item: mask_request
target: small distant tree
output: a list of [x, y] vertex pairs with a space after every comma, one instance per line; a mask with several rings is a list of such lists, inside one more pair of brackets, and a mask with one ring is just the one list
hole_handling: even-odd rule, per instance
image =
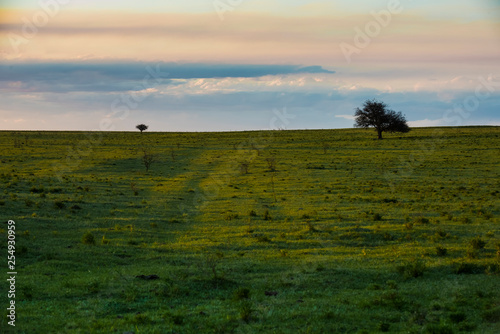
[[140, 124], [135, 127], [139, 130], [140, 130], [141, 133], [149, 128], [148, 127], [148, 126], [144, 124]]
[[410, 131], [410, 129], [404, 116], [401, 112], [396, 112], [392, 110], [388, 109], [388, 107], [385, 103], [374, 100], [366, 100], [363, 105], [363, 109], [357, 108], [355, 110], [355, 127], [365, 128], [374, 127], [378, 134], [378, 139], [382, 139], [382, 132], [399, 132], [406, 133]]
[[153, 154], [146, 149], [143, 149], [143, 153], [142, 160], [147, 172], [148, 172], [152, 164], [157, 161], [157, 156], [154, 154]]

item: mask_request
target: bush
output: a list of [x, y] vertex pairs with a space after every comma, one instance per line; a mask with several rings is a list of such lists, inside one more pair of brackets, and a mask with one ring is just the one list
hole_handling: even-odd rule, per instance
[[436, 248], [436, 252], [437, 256], [446, 256], [447, 254], [448, 249], [447, 251], [447, 249], [441, 246], [437, 246]]
[[247, 323], [251, 320], [252, 316], [252, 314], [254, 311], [252, 306], [250, 302], [246, 301], [240, 305], [239, 314], [240, 312], [240, 317], [243, 321]]
[[431, 221], [427, 218], [423, 217], [420, 217], [415, 220], [415, 224], [429, 224], [430, 222]]
[[452, 328], [448, 325], [442, 324], [430, 324], [426, 326], [424, 333], [429, 334], [453, 334], [454, 332]]
[[263, 235], [258, 235], [257, 237], [257, 241], [262, 242], [269, 242], [271, 241], [267, 236]]
[[456, 313], [451, 313], [449, 316], [450, 320], [455, 323], [459, 323], [465, 321], [466, 319], [466, 314], [462, 312], [454, 312]]
[[422, 276], [423, 276], [424, 271], [426, 270], [426, 266], [424, 262], [421, 260], [414, 260], [404, 263], [404, 264], [397, 267], [397, 271], [401, 274], [406, 278], [416, 278]]
[[95, 240], [94, 236], [91, 232], [87, 232], [83, 235], [82, 239], [82, 243], [88, 245], [93, 245], [95, 244]]
[[148, 316], [141, 313], [139, 313], [135, 315], [133, 319], [133, 323], [138, 324], [147, 324], [151, 322], [151, 320]]
[[470, 246], [475, 250], [480, 250], [484, 248], [486, 244], [486, 242], [479, 237], [474, 237], [470, 242]]
[[101, 243], [104, 245], [106, 245], [110, 243], [110, 240], [105, 238], [104, 234], [101, 241]]
[[44, 190], [43, 186], [39, 187], [34, 186], [30, 188], [30, 192], [33, 193], [43, 193], [44, 191]]
[[225, 220], [230, 221], [234, 219], [239, 219], [239, 215], [236, 213], [227, 213], [224, 217]]
[[479, 274], [484, 272], [485, 268], [484, 266], [471, 263], [461, 262], [462, 263], [455, 264], [455, 266], [454, 270], [455, 274]]
[[495, 307], [497, 308], [490, 309], [483, 312], [482, 316], [485, 321], [492, 323], [496, 323], [500, 322], [500, 307]]
[[263, 219], [266, 220], [272, 220], [272, 218], [269, 212], [269, 210], [267, 210], [264, 212]]
[[250, 290], [247, 288], [238, 288], [234, 293], [234, 299], [238, 301], [241, 300], [250, 298]]
[[479, 256], [479, 251], [470, 247], [469, 247], [466, 252], [467, 257], [470, 259], [477, 259]]
[[383, 323], [379, 323], [378, 328], [381, 332], [389, 332], [390, 328], [390, 324], [385, 322], [381, 322]]
[[54, 203], [54, 207], [58, 209], [63, 209], [67, 206], [63, 203], [65, 202], [59, 201], [55, 201]]
[[472, 222], [472, 220], [468, 217], [462, 217], [461, 220], [462, 223], [467, 224], [471, 224]]

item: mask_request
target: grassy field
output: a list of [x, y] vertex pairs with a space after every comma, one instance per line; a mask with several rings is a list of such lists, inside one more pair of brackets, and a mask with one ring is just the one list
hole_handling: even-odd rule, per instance
[[[4, 278], [7, 274], [7, 219], [16, 221], [16, 328], [7, 325], [8, 282], [2, 278], [0, 304], [4, 312], [0, 321], [1, 333], [280, 333], [457, 333], [461, 332], [498, 333], [500, 329], [500, 127], [463, 127], [459, 128], [420, 128], [404, 135], [388, 134], [380, 141], [373, 130], [270, 131], [225, 133], [166, 133], [0, 132], [0, 208]], [[142, 158], [153, 158], [148, 172]]]

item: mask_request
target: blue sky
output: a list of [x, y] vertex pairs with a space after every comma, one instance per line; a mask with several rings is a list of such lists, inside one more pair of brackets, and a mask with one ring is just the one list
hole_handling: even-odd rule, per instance
[[136, 123], [149, 123], [152, 131], [213, 131], [269, 129], [278, 109], [292, 115], [286, 128], [352, 128], [354, 109], [368, 99], [377, 98], [404, 113], [412, 126], [471, 125], [500, 125], [500, 1], [487, 0], [431, 1], [390, 0], [378, 1], [241, 0], [236, 6], [225, 0], [154, 1], [114, 1], [74, 0], [46, 7], [40, 4], [59, 1], [0, 1], [0, 129], [21, 130], [99, 130], [103, 119], [110, 122], [115, 130], [134, 130]]

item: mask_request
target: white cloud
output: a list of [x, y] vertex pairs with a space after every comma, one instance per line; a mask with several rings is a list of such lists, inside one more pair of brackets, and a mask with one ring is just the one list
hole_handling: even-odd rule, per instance
[[428, 127], [443, 126], [447, 125], [445, 121], [442, 119], [433, 120], [427, 119], [422, 119], [424, 120], [411, 121], [407, 122], [410, 127]]
[[352, 115], [335, 115], [336, 118], [341, 118], [349, 120], [355, 120], [355, 117]]

